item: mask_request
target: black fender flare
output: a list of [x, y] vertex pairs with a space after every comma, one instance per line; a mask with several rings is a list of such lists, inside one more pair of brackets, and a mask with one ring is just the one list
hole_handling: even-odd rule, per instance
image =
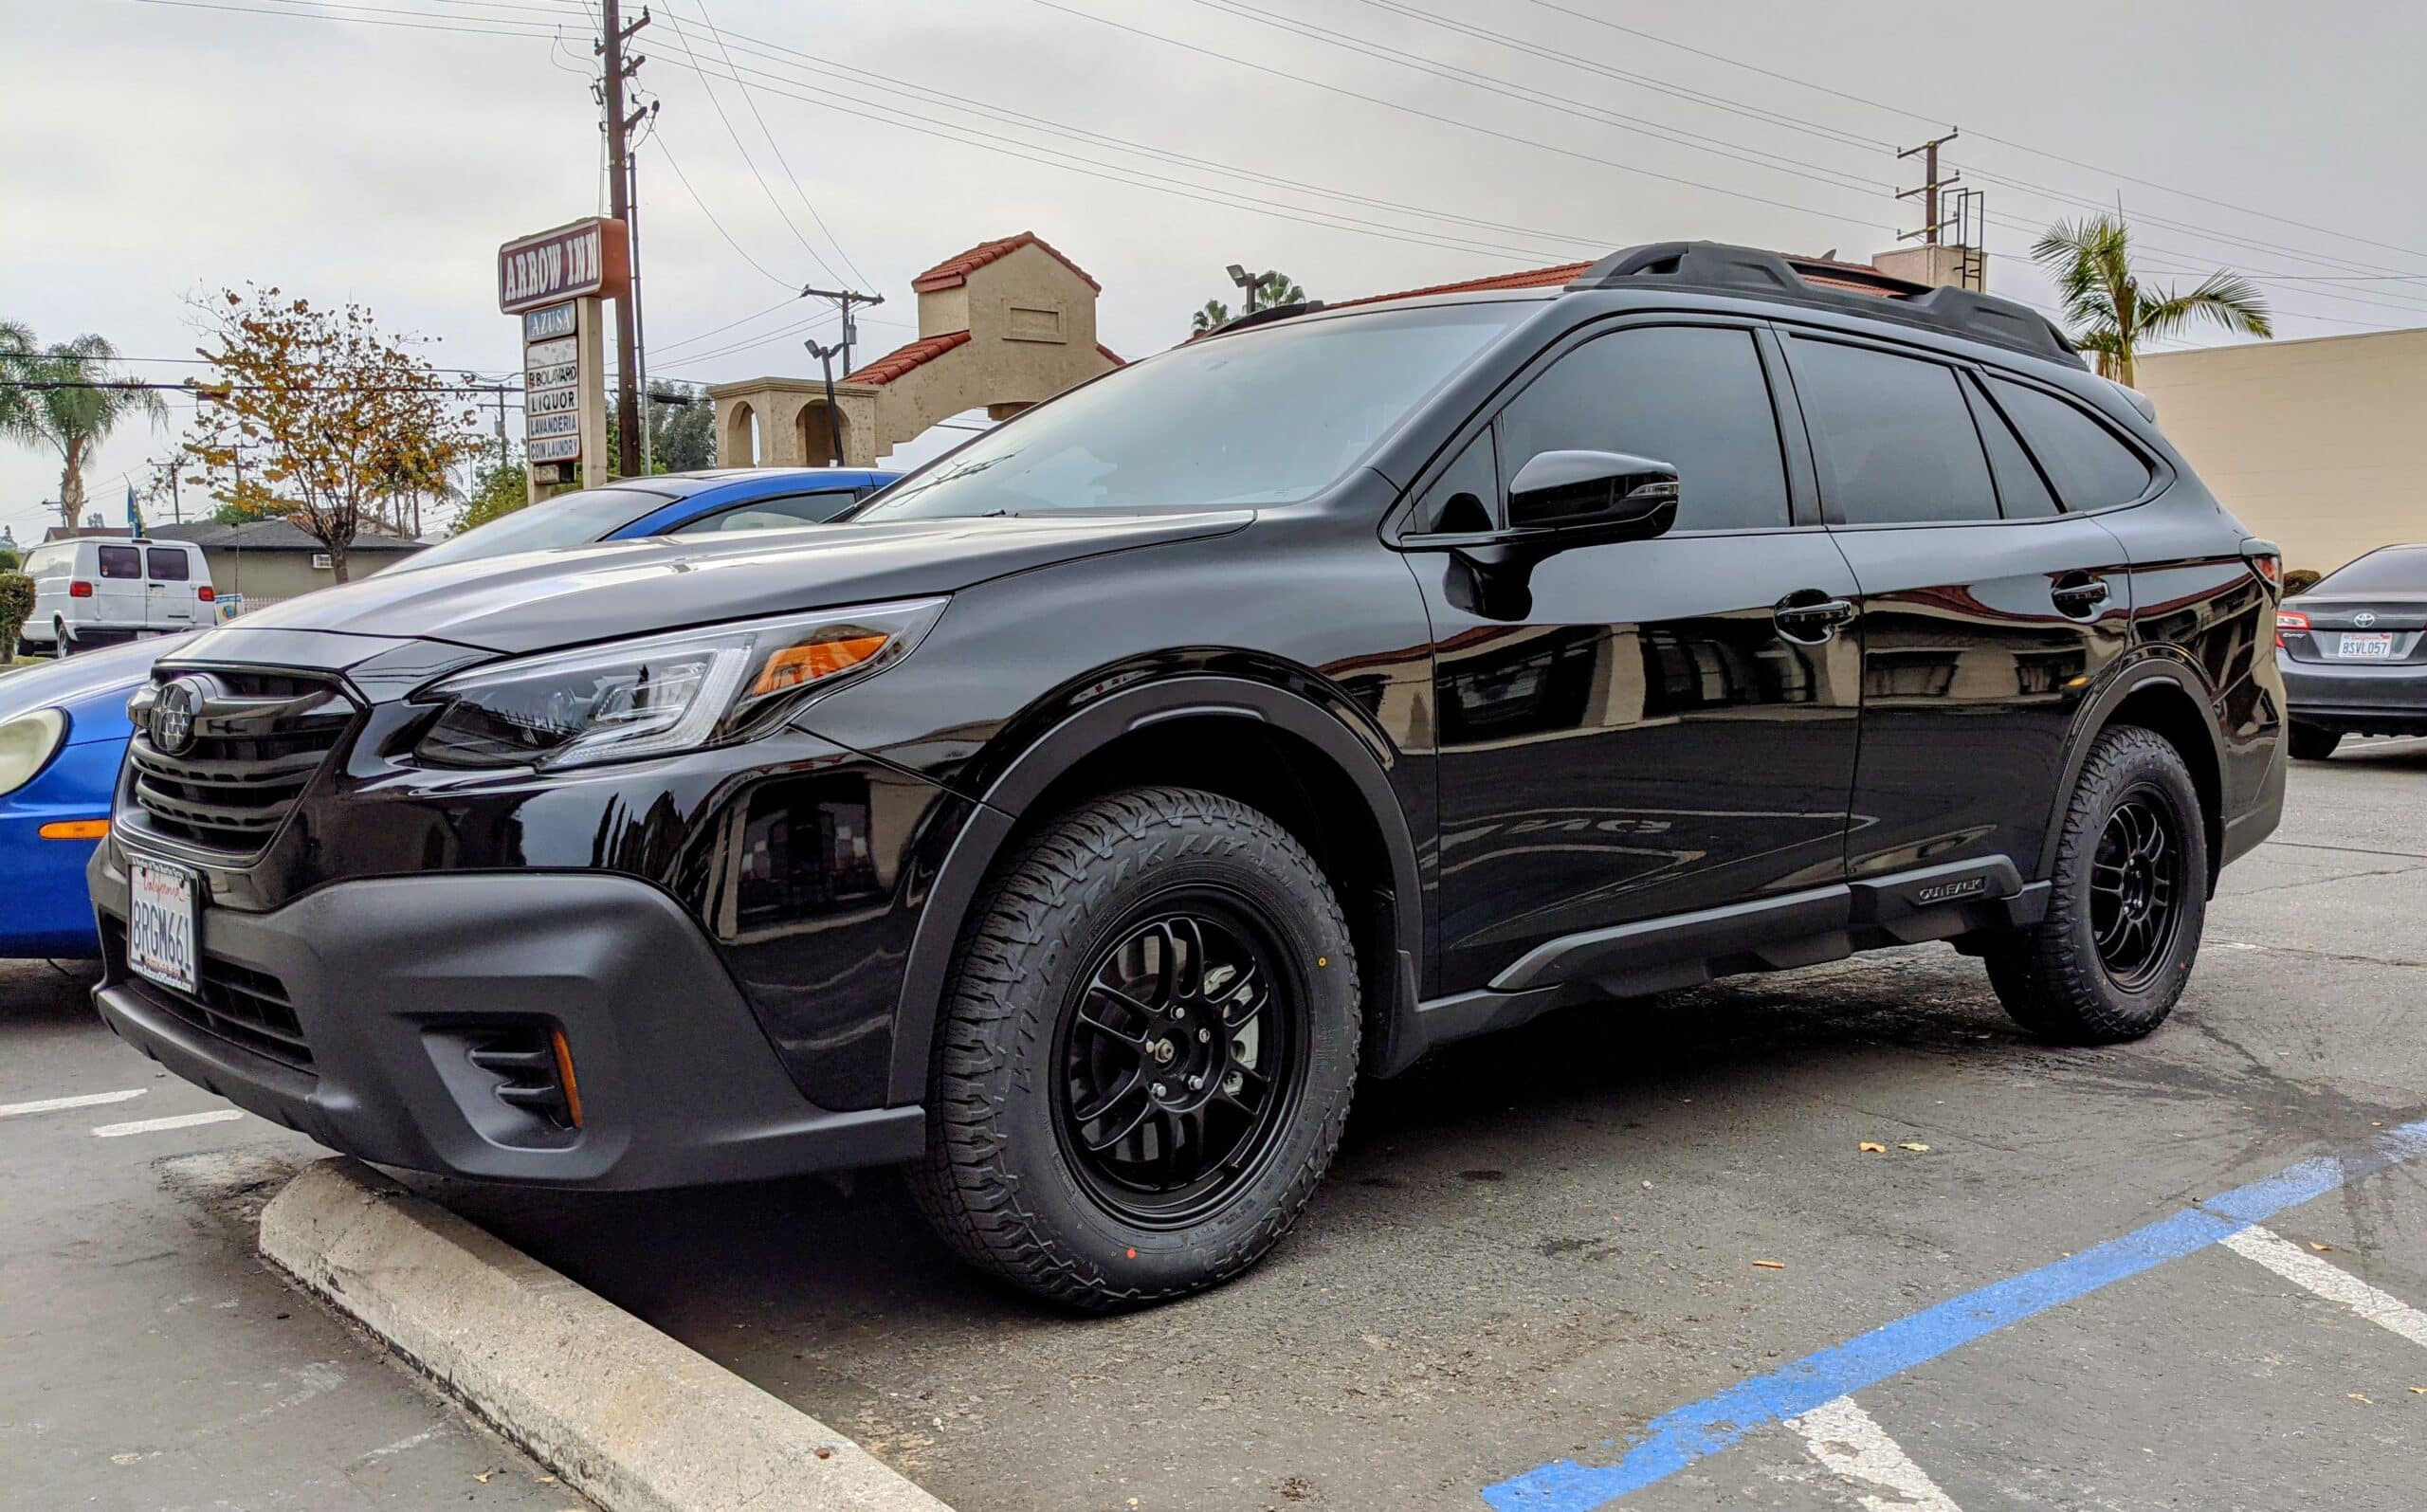
[[[2223, 776], [2227, 770], [2226, 743], [2215, 708], [2216, 693], [2202, 668], [2171, 647], [2144, 647], [2137, 650], [2078, 711], [2068, 737], [2066, 758], [2050, 805], [2049, 817], [2034, 879], [2043, 881], [2053, 876], [2066, 812], [2094, 738], [2111, 721], [2120, 706], [2133, 696], [2154, 686], [2173, 686], [2195, 712], [2208, 741], [2212, 770], [2217, 775], [2221, 804]], [[2218, 860], [2211, 832], [2211, 877]], [[2221, 822], [2222, 814], [2210, 815], [2212, 832]]]
[[[1414, 1029], [1416, 967], [1424, 958], [1424, 897], [1415, 846], [1375, 734], [1353, 727], [1348, 717], [1291, 689], [1235, 676], [1186, 674], [1119, 690], [1068, 715], [1013, 756], [986, 788], [969, 819], [944, 854], [920, 915], [904, 967], [888, 1082], [888, 1102], [899, 1104], [925, 1098], [937, 1020], [958, 938], [977, 893], [1030, 805], [1086, 756], [1129, 732], [1168, 720], [1207, 715], [1255, 720], [1301, 738], [1337, 765], [1361, 796], [1384, 843], [1392, 885], [1390, 926], [1399, 958], [1368, 969], [1366, 981], [1393, 984], [1382, 1007], [1394, 1041]], [[1360, 901], [1342, 900], [1353, 915]]]

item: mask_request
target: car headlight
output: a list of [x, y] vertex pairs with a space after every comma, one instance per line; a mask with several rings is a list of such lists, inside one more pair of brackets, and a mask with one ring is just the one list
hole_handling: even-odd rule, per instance
[[16, 791], [33, 778], [45, 767], [63, 742], [66, 728], [65, 717], [56, 708], [45, 708], [0, 721], [0, 796]]
[[440, 681], [413, 695], [413, 701], [444, 705], [414, 745], [414, 756], [426, 764], [456, 768], [567, 767], [689, 750], [757, 735], [813, 690], [869, 676], [907, 655], [939, 616], [947, 600], [938, 597], [884, 603], [728, 625], [495, 664]]

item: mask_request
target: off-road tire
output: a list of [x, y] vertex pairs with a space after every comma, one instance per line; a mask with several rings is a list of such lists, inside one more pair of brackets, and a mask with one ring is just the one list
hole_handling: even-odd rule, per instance
[[[2179, 751], [2163, 738], [2145, 728], [2117, 725], [2099, 734], [2085, 763], [2062, 822], [2049, 909], [2043, 921], [1990, 940], [1984, 956], [1991, 982], [2008, 1014], [2024, 1029], [2052, 1041], [2071, 1044], [2113, 1043], [2144, 1037], [2163, 1022], [2181, 997], [2194, 963], [2203, 922], [2208, 879], [2206, 833], [2199, 795]], [[2118, 984], [2099, 956], [2090, 923], [2091, 864], [2108, 821], [2119, 803], [2133, 793], [2153, 794], [2170, 808], [2182, 854], [2177, 898], [2181, 913], [2162, 966], [2134, 991]]]
[[[1054, 819], [988, 883], [966, 923], [940, 1017], [929, 1087], [926, 1156], [910, 1168], [908, 1185], [921, 1211], [952, 1250], [977, 1267], [1046, 1299], [1086, 1311], [1113, 1312], [1172, 1300], [1226, 1282], [1251, 1267], [1286, 1234], [1327, 1170], [1347, 1118], [1358, 1067], [1360, 1002], [1354, 942], [1333, 890], [1308, 852], [1270, 816], [1224, 796], [1173, 787], [1127, 790], [1087, 801]], [[1256, 1171], [1222, 1207], [1184, 1229], [1141, 1228], [1097, 1203], [1067, 1161], [1054, 1131], [1053, 1100], [1060, 1095], [1051, 1047], [1061, 1012], [1121, 920], [1164, 891], [1211, 884], [1259, 914], [1282, 946], [1299, 956], [1308, 1003], [1299, 1094]]]
[[2286, 736], [2291, 758], [2304, 761], [2324, 761], [2331, 756], [2343, 739], [2343, 732], [2294, 721], [2290, 725]]

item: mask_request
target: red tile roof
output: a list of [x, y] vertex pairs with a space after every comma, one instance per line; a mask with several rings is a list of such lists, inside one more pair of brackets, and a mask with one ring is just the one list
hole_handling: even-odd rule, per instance
[[1103, 286], [1075, 264], [1031, 230], [1011, 237], [981, 244], [942, 262], [913, 279], [912, 289], [923, 293], [958, 286], [966, 282], [968, 274], [1025, 246], [1033, 246], [1061, 262], [1099, 294]]
[[887, 383], [971, 340], [970, 331], [962, 330], [917, 338], [848, 374], [843, 381], [881, 385]]
[[1126, 360], [1107, 347], [1099, 341], [1096, 346], [1099, 355], [1117, 366], [1126, 366]]

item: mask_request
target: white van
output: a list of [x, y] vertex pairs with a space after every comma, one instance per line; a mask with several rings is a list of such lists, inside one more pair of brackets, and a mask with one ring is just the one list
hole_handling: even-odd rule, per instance
[[179, 541], [84, 537], [47, 543], [28, 552], [20, 570], [35, 581], [36, 602], [19, 635], [23, 653], [65, 656], [81, 648], [153, 635], [179, 633], [214, 623], [213, 592], [205, 556], [195, 544]]

